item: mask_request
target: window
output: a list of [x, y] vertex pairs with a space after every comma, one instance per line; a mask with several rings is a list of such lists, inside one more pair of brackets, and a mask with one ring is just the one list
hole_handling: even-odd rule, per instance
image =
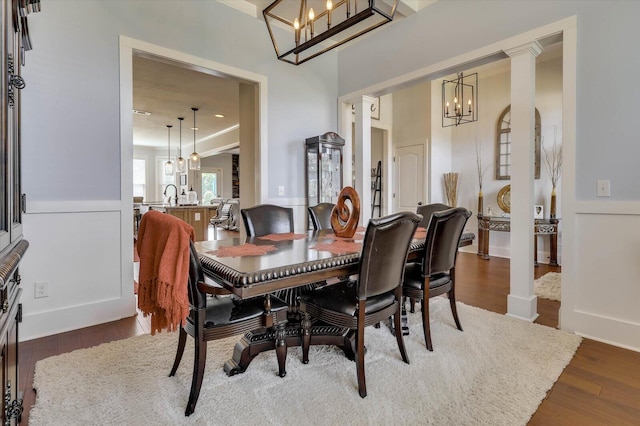
[[133, 159], [133, 196], [141, 196], [146, 199], [146, 160], [142, 159]]
[[222, 170], [220, 169], [213, 169], [213, 171], [204, 171], [201, 173], [202, 193], [202, 204], [210, 204], [211, 200], [217, 198], [221, 195], [221, 191], [218, 190], [222, 188], [221, 180]]
[[[175, 173], [167, 176], [164, 172], [164, 165], [167, 161], [167, 157], [159, 157], [156, 161], [156, 171], [158, 185], [157, 188], [158, 199], [163, 199], [166, 186], [170, 184], [176, 185], [176, 177]], [[173, 189], [170, 189], [167, 195], [173, 197]], [[176, 198], [179, 194], [175, 194]]]

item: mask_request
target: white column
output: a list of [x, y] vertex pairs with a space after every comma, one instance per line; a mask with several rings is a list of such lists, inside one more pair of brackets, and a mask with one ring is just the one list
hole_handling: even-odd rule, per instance
[[343, 186], [354, 186], [353, 177], [353, 169], [352, 165], [353, 157], [353, 141], [352, 132], [353, 116], [351, 103], [339, 102], [338, 108], [339, 114], [339, 134], [345, 141], [345, 145], [343, 149]]
[[361, 210], [359, 226], [366, 226], [371, 216], [371, 111], [371, 107], [375, 99], [368, 96], [362, 96], [362, 98], [355, 101], [355, 161], [356, 177], [355, 188], [360, 198], [360, 206]]
[[535, 79], [536, 58], [542, 51], [541, 45], [536, 41], [505, 51], [511, 58], [511, 186], [510, 277], [510, 292], [507, 302], [507, 315], [531, 321], [537, 318], [537, 300], [533, 290], [534, 271], [533, 269], [534, 221], [533, 217], [534, 193]]

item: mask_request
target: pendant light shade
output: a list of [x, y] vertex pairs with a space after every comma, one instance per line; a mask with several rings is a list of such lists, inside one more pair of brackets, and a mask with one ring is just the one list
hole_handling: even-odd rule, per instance
[[186, 173], [187, 167], [187, 161], [182, 156], [182, 142], [181, 144], [182, 136], [182, 122], [184, 119], [184, 117], [178, 117], [179, 123], [179, 155], [176, 163], [177, 171], [177, 172], [182, 173], [180, 174]]
[[168, 133], [168, 159], [166, 163], [164, 165], [164, 169], [165, 175], [172, 175], [174, 170], [173, 163], [171, 160], [170, 147], [170, 133], [172, 126], [173, 125], [167, 125]]
[[196, 150], [196, 132], [197, 128], [196, 125], [196, 111], [198, 111], [198, 108], [192, 107], [194, 117], [193, 122], [193, 127], [194, 137], [193, 135], [194, 150], [189, 159], [189, 166], [190, 170], [200, 170], [201, 166], [200, 157]]

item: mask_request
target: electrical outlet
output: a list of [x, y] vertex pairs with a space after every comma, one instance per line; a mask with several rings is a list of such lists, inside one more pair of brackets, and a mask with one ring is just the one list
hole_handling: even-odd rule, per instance
[[35, 282], [34, 286], [35, 292], [34, 297], [36, 298], [40, 298], [49, 297], [49, 291], [48, 282]]
[[285, 195], [285, 191], [284, 186], [278, 186], [278, 194], [279, 196], [283, 196]]

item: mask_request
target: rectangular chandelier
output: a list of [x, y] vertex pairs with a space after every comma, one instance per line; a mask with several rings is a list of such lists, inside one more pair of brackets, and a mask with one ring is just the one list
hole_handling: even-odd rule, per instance
[[477, 96], [478, 80], [477, 72], [466, 76], [461, 72], [452, 80], [443, 80], [442, 87], [442, 106], [443, 110], [442, 121], [442, 127], [458, 126], [458, 125], [477, 121], [478, 117], [478, 100]]
[[[393, 20], [399, 0], [389, 1], [377, 0], [277, 0], [263, 10], [263, 15], [278, 59], [296, 65], [301, 64], [317, 56], [358, 37]], [[283, 28], [287, 31], [275, 31], [275, 27]]]

